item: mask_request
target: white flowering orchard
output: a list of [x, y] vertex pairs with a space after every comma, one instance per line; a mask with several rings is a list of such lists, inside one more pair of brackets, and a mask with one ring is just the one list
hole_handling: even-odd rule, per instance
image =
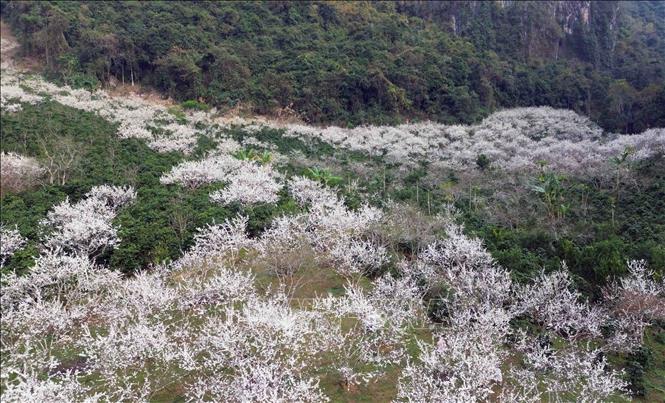
[[[531, 284], [514, 285], [507, 270], [498, 266], [479, 240], [467, 236], [449, 217], [445, 236], [398, 265], [393, 275], [376, 269], [391, 259], [386, 246], [370, 236], [370, 230], [385, 214], [368, 206], [352, 212], [332, 190], [302, 178], [294, 178], [287, 187], [308, 210], [300, 215], [279, 217], [263, 235], [253, 238], [247, 235], [247, 218], [242, 216], [201, 230], [192, 249], [171, 265], [149, 268], [126, 279], [89, 259], [105, 244], [109, 248], [118, 242], [111, 220], [117, 210], [137, 197], [132, 188], [96, 186], [78, 203], [65, 202], [53, 208], [44, 224], [51, 229], [44, 242], [44, 249], [27, 275], [3, 274], [2, 313], [2, 365], [3, 401], [69, 400], [104, 401], [149, 401], [175, 385], [189, 401], [328, 401], [331, 376], [347, 394], [383, 382], [388, 374], [398, 372], [397, 401], [563, 401], [572, 393], [581, 401], [604, 401], [628, 392], [622, 372], [610, 367], [603, 353], [634, 348], [650, 321], [663, 317], [664, 284], [655, 282], [643, 262], [629, 262], [630, 275], [608, 288], [602, 303], [594, 304], [581, 300], [564, 272], [544, 273]], [[278, 256], [306, 244], [320, 269], [341, 277], [344, 292], [299, 298], [289, 275], [277, 276], [275, 285], [266, 288], [252, 271], [255, 260]], [[543, 331], [539, 338], [511, 326], [512, 318], [528, 318]], [[3, 257], [23, 244], [15, 230], [4, 228]], [[603, 333], [599, 329], [616, 322], [613, 333]], [[369, 281], [363, 273], [383, 273]]]
[[[571, 111], [546, 107], [517, 108], [495, 112], [479, 123], [472, 125], [447, 125], [431, 122], [413, 123], [396, 126], [362, 126], [350, 129], [339, 127], [318, 127], [295, 124], [283, 124], [259, 119], [227, 118], [219, 117], [215, 110], [173, 113], [167, 106], [154, 103], [137, 95], [122, 98], [114, 97], [103, 91], [90, 92], [85, 90], [57, 86], [38, 77], [21, 73], [10, 66], [3, 66], [1, 109], [10, 113], [20, 110], [22, 103], [35, 104], [45, 99], [44, 94], [64, 105], [95, 113], [119, 125], [118, 134], [121, 138], [136, 138], [145, 140], [150, 147], [160, 152], [180, 152], [191, 155], [199, 138], [229, 127], [243, 127], [248, 135], [242, 142], [245, 147], [270, 147], [270, 145], [253, 138], [251, 134], [266, 127], [284, 130], [285, 135], [306, 140], [317, 139], [339, 148], [363, 152], [371, 156], [382, 156], [389, 162], [411, 164], [427, 161], [438, 167], [464, 170], [474, 168], [479, 156], [484, 155], [493, 166], [510, 171], [535, 169], [544, 161], [554, 168], [569, 172], [584, 173], [599, 172], [606, 168], [611, 159], [630, 149], [632, 159], [644, 159], [665, 150], [665, 128], [651, 128], [639, 134], [625, 135], [606, 133], [588, 118]], [[203, 165], [185, 167], [192, 172], [183, 177], [181, 172], [172, 172], [169, 180], [191, 186], [214, 178], [199, 172]], [[238, 200], [242, 198], [228, 194], [229, 199]], [[204, 164], [214, 164], [213, 160]]]

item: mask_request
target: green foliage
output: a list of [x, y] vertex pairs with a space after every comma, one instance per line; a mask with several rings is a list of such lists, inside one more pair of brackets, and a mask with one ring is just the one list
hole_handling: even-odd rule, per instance
[[[12, 258], [8, 268], [21, 272], [31, 265], [37, 253], [37, 243], [41, 235], [40, 221], [54, 205], [69, 197], [71, 201], [78, 201], [91, 187], [102, 184], [131, 185], [137, 189], [137, 201], [122, 209], [113, 223], [119, 228], [120, 245], [114, 251], [102, 256], [101, 261], [127, 273], [175, 258], [191, 246], [196, 229], [215, 222], [219, 223], [239, 213], [249, 216], [249, 233], [256, 235], [264, 230], [277, 215], [299, 211], [297, 204], [283, 191], [277, 205], [261, 205], [244, 208], [237, 206], [224, 207], [210, 201], [209, 194], [221, 185], [212, 185], [193, 190], [175, 186], [163, 186], [159, 181], [161, 175], [184, 158], [180, 153], [157, 153], [146, 146], [144, 142], [134, 139], [117, 139], [116, 127], [98, 116], [51, 102], [45, 102], [37, 105], [25, 105], [20, 113], [2, 114], [2, 152], [14, 151], [44, 161], [45, 153], [66, 139], [79, 155], [79, 163], [73, 167], [65, 184], [43, 182], [35, 189], [18, 194], [3, 194], [0, 221], [9, 225], [16, 224], [22, 235], [28, 238], [29, 245]], [[280, 131], [266, 130], [260, 137], [264, 140], [274, 140], [283, 150], [305, 150], [309, 153], [321, 152], [297, 140], [282, 137]], [[237, 156], [268, 164], [272, 158], [271, 153], [247, 149], [240, 152]], [[208, 138], [201, 138], [196, 151], [201, 155], [215, 143]], [[183, 110], [174, 107], [170, 112], [177, 116]], [[244, 135], [242, 131], [233, 132], [239, 139]], [[328, 181], [336, 177], [327, 175]]]
[[565, 196], [566, 190], [563, 184], [565, 177], [543, 169], [536, 179], [535, 183], [530, 186], [531, 190], [539, 194], [546, 207], [547, 215], [552, 223], [563, 218], [569, 210], [569, 205], [565, 203]]
[[[280, 153], [287, 154], [293, 152], [300, 152], [309, 157], [320, 157], [328, 155], [332, 155], [335, 151], [333, 147], [329, 144], [316, 139], [310, 139], [307, 143], [298, 138], [284, 136], [284, 130], [280, 129], [264, 128], [251, 134], [252, 136], [261, 142], [269, 143], [275, 145]], [[240, 126], [226, 130], [226, 134], [230, 136], [237, 141], [242, 142], [248, 134]]]
[[448, 319], [451, 315], [450, 309], [448, 301], [455, 297], [452, 290], [442, 284], [440, 284], [431, 288], [425, 297], [425, 301], [427, 305], [427, 314], [431, 321], [440, 323]]
[[197, 110], [202, 111], [206, 111], [210, 109], [210, 107], [206, 104], [204, 102], [200, 102], [196, 100], [191, 100], [191, 99], [183, 102], [181, 105], [183, 109]]
[[320, 182], [326, 186], [337, 186], [342, 182], [343, 178], [339, 176], [335, 176], [330, 172], [328, 170], [316, 167], [311, 168], [307, 168], [306, 172], [306, 176], [316, 181]]
[[182, 108], [182, 107], [175, 105], [177, 106], [172, 106], [167, 109], [167, 112], [175, 118], [177, 123], [184, 124], [186, 123], [186, 115]]
[[[581, 17], [563, 22], [556, 2], [512, 2], [503, 6], [498, 2], [417, 2], [340, 3], [314, 2], [8, 2], [2, 2], [3, 16], [22, 41], [26, 53], [43, 58], [48, 73], [71, 85], [88, 87], [113, 80], [151, 85], [183, 102], [183, 108], [201, 109], [208, 105], [262, 114], [279, 114], [285, 110], [294, 110], [307, 121], [356, 125], [364, 123], [391, 124], [410, 119], [432, 119], [452, 123], [476, 121], [498, 107], [545, 105], [573, 109], [590, 115], [608, 129], [632, 132], [665, 125], [665, 86], [661, 78], [665, 63], [665, 10], [655, 2], [593, 2], [588, 12], [588, 23]], [[563, 24], [572, 24], [569, 34], [562, 31]]]
[[645, 371], [653, 362], [653, 358], [651, 350], [647, 346], [642, 346], [631, 354], [626, 365], [626, 370], [630, 383], [631, 391], [637, 396], [644, 396], [646, 393], [646, 389], [644, 377]]
[[241, 149], [233, 153], [234, 157], [240, 160], [244, 160], [253, 161], [257, 162], [261, 164], [267, 164], [271, 162], [273, 157], [271, 153], [267, 151], [259, 152], [255, 150], [250, 148], [251, 149]]
[[[80, 199], [91, 187], [102, 184], [133, 185], [138, 189], [138, 199], [116, 217], [115, 224], [120, 226], [119, 234], [122, 240], [118, 249], [104, 257], [116, 268], [127, 272], [177, 256], [191, 243], [195, 229], [215, 220], [219, 222], [229, 216], [229, 212], [209, 200], [209, 190], [202, 189], [192, 194], [177, 187], [168, 189], [159, 183], [160, 176], [181, 160], [182, 156], [175, 153], [160, 154], [148, 148], [143, 142], [134, 139], [122, 140], [117, 139], [114, 126], [93, 114], [66, 107], [55, 103], [48, 102], [37, 105], [24, 105], [23, 111], [13, 114], [2, 114], [2, 150], [18, 152], [42, 160], [46, 149], [40, 146], [46, 138], [69, 138], [73, 147], [80, 153], [80, 163], [73, 169], [65, 185], [44, 183], [36, 189], [18, 194], [3, 194], [0, 221], [11, 225], [17, 224], [20, 231], [34, 246], [40, 235], [40, 221], [53, 206], [68, 197], [73, 201]], [[31, 264], [30, 257], [36, 254], [36, 247], [32, 246], [11, 262], [10, 268], [22, 270]]]
[[113, 267], [129, 272], [167, 260], [175, 259], [192, 244], [196, 228], [204, 227], [206, 223], [221, 222], [232, 215], [229, 210], [209, 201], [210, 188], [203, 188], [193, 192], [177, 187], [165, 187], [156, 185], [139, 188], [137, 200], [131, 205], [121, 211], [115, 221], [120, 228], [119, 235], [122, 241], [114, 252], [110, 262]]
[[476, 164], [481, 171], [485, 171], [489, 168], [491, 163], [489, 157], [488, 157], [484, 154], [479, 154], [476, 160]]

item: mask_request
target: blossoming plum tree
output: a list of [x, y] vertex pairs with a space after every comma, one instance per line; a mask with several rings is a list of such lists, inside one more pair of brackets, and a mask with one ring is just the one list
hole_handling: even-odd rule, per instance
[[136, 196], [136, 192], [130, 187], [105, 186], [96, 187], [86, 194], [84, 199], [74, 204], [66, 200], [53, 207], [41, 224], [49, 231], [43, 245], [48, 249], [57, 249], [64, 251], [87, 256], [95, 256], [100, 254], [108, 248], [113, 248], [119, 241], [116, 228], [112, 227], [112, 221], [117, 213], [117, 209], [133, 200]]
[[0, 155], [0, 190], [2, 193], [7, 192], [15, 192], [27, 189], [38, 183], [39, 178], [43, 176], [45, 169], [33, 158], [24, 156], [14, 153], [8, 153], [2, 152]]

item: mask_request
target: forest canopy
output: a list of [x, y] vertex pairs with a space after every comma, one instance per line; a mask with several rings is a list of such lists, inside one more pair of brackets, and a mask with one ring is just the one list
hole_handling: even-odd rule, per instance
[[447, 123], [472, 123], [501, 108], [544, 105], [572, 109], [590, 116], [608, 131], [634, 132], [665, 125], [665, 57], [665, 3], [653, 1], [637, 2], [332, 2], [25, 2], [2, 2], [2, 17], [15, 31], [27, 55], [39, 57], [52, 77], [72, 86], [91, 87], [120, 83], [149, 85], [179, 101], [267, 115], [291, 113], [311, 123], [360, 124], [391, 124], [404, 121], [429, 119]]

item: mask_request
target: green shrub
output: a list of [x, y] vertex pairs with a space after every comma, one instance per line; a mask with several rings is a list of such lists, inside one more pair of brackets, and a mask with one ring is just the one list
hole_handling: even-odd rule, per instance
[[206, 111], [210, 110], [210, 106], [205, 103], [206, 102], [202, 102], [195, 100], [190, 100], [192, 99], [184, 101], [180, 104], [183, 109], [194, 110], [202, 111]]
[[490, 159], [484, 154], [479, 154], [476, 160], [476, 164], [478, 168], [482, 171], [484, 171], [490, 167]]

